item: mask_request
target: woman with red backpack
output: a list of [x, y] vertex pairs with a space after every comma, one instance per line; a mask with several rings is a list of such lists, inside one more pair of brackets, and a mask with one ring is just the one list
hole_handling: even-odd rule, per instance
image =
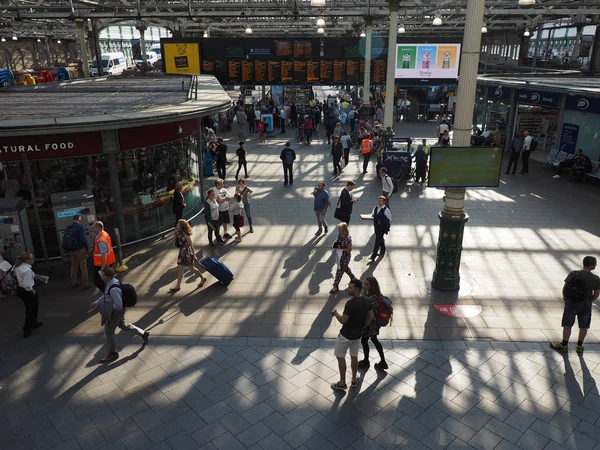
[[388, 324], [390, 320], [392, 311], [390, 299], [382, 295], [380, 289], [378, 281], [373, 277], [367, 277], [363, 284], [363, 294], [370, 300], [374, 315], [374, 319], [363, 331], [361, 342], [363, 347], [364, 359], [358, 363], [358, 367], [367, 369], [370, 367], [369, 354], [370, 350], [369, 345], [369, 338], [374, 344], [376, 349], [379, 354], [381, 361], [375, 364], [375, 369], [384, 370], [388, 369], [388, 365], [385, 359], [382, 345], [377, 338], [380, 327]]

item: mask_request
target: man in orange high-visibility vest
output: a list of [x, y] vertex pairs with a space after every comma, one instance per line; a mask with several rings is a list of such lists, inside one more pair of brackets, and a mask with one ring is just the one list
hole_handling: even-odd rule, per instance
[[105, 283], [101, 276], [101, 273], [106, 266], [112, 266], [116, 260], [110, 236], [104, 229], [104, 224], [97, 220], [93, 225], [93, 230], [95, 235], [93, 255], [94, 270], [93, 277], [94, 284], [100, 291], [104, 293]]
[[361, 152], [363, 155], [364, 160], [363, 161], [363, 174], [367, 173], [369, 163], [373, 149], [373, 142], [369, 136], [362, 140], [361, 145]]

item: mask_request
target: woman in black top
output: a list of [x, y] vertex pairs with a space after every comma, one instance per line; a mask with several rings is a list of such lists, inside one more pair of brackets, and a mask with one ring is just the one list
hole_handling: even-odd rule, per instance
[[340, 162], [343, 155], [343, 148], [338, 135], [333, 135], [333, 142], [330, 154], [333, 156], [333, 162], [334, 168], [333, 175], [341, 174], [342, 170]]
[[375, 364], [376, 369], [385, 370], [388, 368], [382, 346], [377, 337], [379, 333], [380, 327], [377, 323], [376, 318], [378, 314], [378, 308], [379, 300], [383, 297], [377, 280], [373, 277], [367, 277], [363, 285], [363, 293], [369, 300], [374, 313], [374, 318], [370, 324], [365, 328], [364, 328], [361, 340], [364, 355], [364, 359], [358, 363], [358, 368], [367, 368], [370, 366], [369, 355], [369, 339], [373, 342], [380, 357], [381, 361]]
[[183, 184], [179, 180], [175, 185], [173, 196], [173, 212], [176, 216], [175, 227], [179, 220], [183, 218], [186, 205], [182, 191], [183, 189]]
[[241, 141], [239, 143], [239, 147], [236, 151], [236, 154], [238, 158], [238, 168], [235, 177], [236, 181], [238, 178], [238, 176], [242, 166], [244, 167], [245, 175], [246, 179], [248, 177], [247, 166], [247, 161], [246, 159], [247, 153], [245, 149], [245, 142]]

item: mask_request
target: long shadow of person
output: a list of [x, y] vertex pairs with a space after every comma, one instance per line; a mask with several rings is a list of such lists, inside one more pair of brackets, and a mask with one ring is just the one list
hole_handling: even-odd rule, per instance
[[314, 236], [305, 244], [299, 248], [294, 251], [284, 262], [283, 267], [286, 270], [282, 273], [281, 278], [286, 278], [290, 275], [292, 271], [297, 270], [303, 267], [309, 260], [309, 256], [312, 250], [317, 242], [322, 239], [322, 235], [318, 236]]
[[333, 278], [332, 268], [334, 265], [335, 255], [332, 251], [330, 257], [325, 261], [317, 263], [314, 268], [313, 273], [309, 282], [309, 295], [315, 295], [320, 292], [320, 288], [326, 280]]

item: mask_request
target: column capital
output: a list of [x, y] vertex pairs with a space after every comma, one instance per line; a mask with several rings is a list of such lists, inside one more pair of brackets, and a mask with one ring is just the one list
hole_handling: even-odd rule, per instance
[[142, 22], [143, 23], [138, 24], [135, 26], [138, 31], [142, 32], [147, 30], [147, 26], [146, 24]]
[[390, 11], [397, 11], [401, 8], [400, 7], [401, 0], [388, 0], [388, 7]]

